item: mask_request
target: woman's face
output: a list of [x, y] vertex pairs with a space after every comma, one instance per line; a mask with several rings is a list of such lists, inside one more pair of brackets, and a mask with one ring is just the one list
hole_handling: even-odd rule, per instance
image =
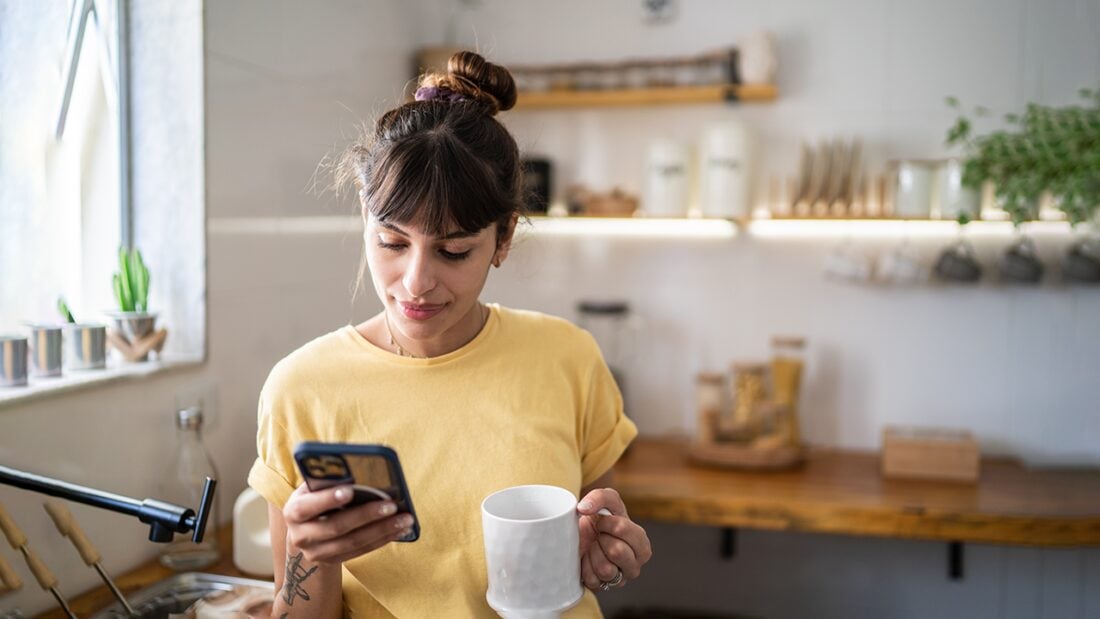
[[382, 222], [368, 213], [366, 225], [366, 256], [374, 286], [385, 307], [390, 328], [406, 350], [417, 356], [437, 356], [455, 350], [471, 339], [481, 329], [482, 317], [478, 299], [484, 285], [490, 265], [495, 261], [499, 264], [507, 254], [507, 241], [498, 248], [496, 224], [471, 234], [456, 227], [439, 236], [427, 236], [418, 224], [397, 224]]

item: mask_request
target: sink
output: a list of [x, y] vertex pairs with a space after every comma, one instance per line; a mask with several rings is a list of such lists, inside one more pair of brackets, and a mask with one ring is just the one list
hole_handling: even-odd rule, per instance
[[[251, 594], [269, 600], [275, 595], [273, 582], [203, 573], [189, 572], [175, 575], [169, 578], [127, 595], [127, 600], [140, 619], [168, 619], [170, 614], [182, 613], [197, 601], [213, 593], [234, 591]], [[113, 605], [93, 615], [91, 619], [112, 619], [129, 617], [117, 600]]]

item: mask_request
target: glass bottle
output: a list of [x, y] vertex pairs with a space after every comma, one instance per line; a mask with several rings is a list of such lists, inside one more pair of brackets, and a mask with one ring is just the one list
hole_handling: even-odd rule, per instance
[[[164, 475], [160, 499], [178, 505], [198, 511], [206, 478], [218, 479], [216, 468], [202, 440], [201, 433], [203, 414], [201, 407], [193, 406], [179, 410], [176, 414], [177, 441], [175, 457], [169, 460], [170, 464]], [[197, 545], [191, 539], [190, 534], [176, 534], [174, 540], [162, 546], [159, 561], [171, 569], [183, 571], [197, 569], [213, 563], [220, 557], [216, 541], [216, 532], [219, 521], [219, 503], [215, 496], [211, 508], [203, 541]]]
[[579, 326], [587, 331], [594, 337], [623, 397], [628, 414], [630, 409], [630, 402], [627, 373], [632, 365], [634, 327], [628, 303], [617, 301], [604, 302], [600, 301], [580, 301], [577, 306]]
[[716, 442], [718, 437], [719, 427], [724, 411], [724, 375], [719, 373], [704, 372], [697, 374], [696, 391], [697, 424], [698, 422], [697, 443], [708, 444]]
[[773, 402], [786, 407], [787, 414], [780, 427], [786, 436], [788, 445], [797, 446], [801, 444], [798, 406], [804, 363], [804, 355], [805, 341], [803, 337], [777, 336], [772, 338], [772, 358], [771, 363], [772, 397]]

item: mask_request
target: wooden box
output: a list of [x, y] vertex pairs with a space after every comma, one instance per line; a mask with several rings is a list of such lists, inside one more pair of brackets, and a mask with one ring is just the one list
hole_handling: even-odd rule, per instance
[[969, 432], [962, 430], [902, 427], [885, 427], [883, 434], [882, 461], [882, 474], [888, 478], [922, 479], [967, 482], [975, 482], [979, 479], [980, 455], [978, 443]]

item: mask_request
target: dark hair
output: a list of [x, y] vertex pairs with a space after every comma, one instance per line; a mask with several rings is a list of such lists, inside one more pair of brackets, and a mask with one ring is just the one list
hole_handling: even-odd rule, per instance
[[476, 53], [465, 51], [454, 54], [449, 60], [446, 74], [426, 74], [418, 82], [426, 100], [410, 101], [382, 115], [364, 142], [349, 147], [337, 167], [337, 184], [355, 183], [363, 206], [378, 219], [398, 223], [420, 222], [428, 234], [443, 234], [452, 224], [467, 232], [477, 232], [496, 222], [498, 239], [523, 205], [522, 178], [518, 148], [513, 137], [494, 116], [498, 112], [514, 107], [517, 89], [509, 70], [489, 62]]

